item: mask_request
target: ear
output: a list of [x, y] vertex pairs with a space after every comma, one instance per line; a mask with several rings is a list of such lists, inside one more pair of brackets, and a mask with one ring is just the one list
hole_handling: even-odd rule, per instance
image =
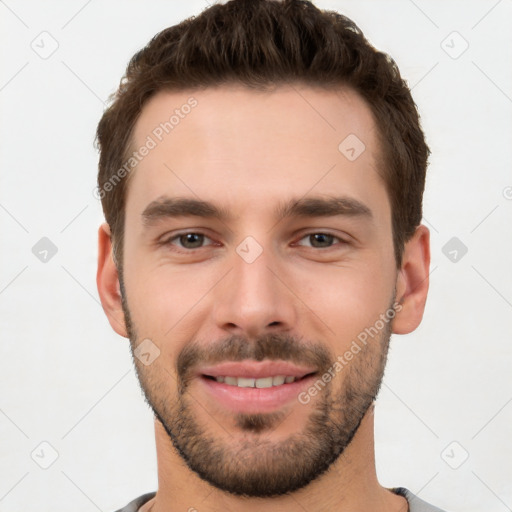
[[429, 285], [430, 247], [430, 233], [426, 226], [420, 225], [413, 236], [405, 245], [401, 267], [398, 273], [396, 286], [397, 302], [401, 305], [401, 309], [397, 306], [397, 312], [393, 324], [393, 333], [400, 334], [406, 334], [415, 330], [419, 325], [422, 319], [425, 307]]
[[108, 223], [103, 223], [100, 227], [98, 233], [98, 251], [97, 286], [102, 306], [112, 328], [120, 335], [128, 338], [122, 306], [118, 272], [113, 256], [113, 252], [110, 229]]

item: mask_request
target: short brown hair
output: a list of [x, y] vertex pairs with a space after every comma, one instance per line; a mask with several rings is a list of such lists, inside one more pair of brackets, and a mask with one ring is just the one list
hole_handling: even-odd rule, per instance
[[382, 173], [391, 205], [393, 237], [396, 263], [400, 267], [405, 242], [411, 238], [422, 219], [422, 201], [429, 150], [422, 131], [416, 106], [395, 62], [386, 54], [378, 51], [369, 43], [355, 23], [337, 12], [321, 10], [306, 0], [232, 0], [224, 4], [214, 4], [195, 17], [191, 17], [158, 33], [146, 46], [132, 57], [111, 104], [104, 113], [98, 125], [96, 137], [100, 153], [98, 179], [98, 187], [106, 220], [111, 229], [114, 251], [118, 265], [122, 265], [122, 253], [127, 182], [126, 172], [119, 174], [129, 155], [134, 126], [146, 102], [160, 90], [180, 91], [235, 83], [262, 90], [278, 85], [293, 82], [333, 89], [346, 85], [359, 93], [368, 103], [376, 122], [382, 155]]

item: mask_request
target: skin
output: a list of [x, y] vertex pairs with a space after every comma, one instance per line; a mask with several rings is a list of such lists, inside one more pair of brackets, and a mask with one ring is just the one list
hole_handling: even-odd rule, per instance
[[[173, 407], [177, 394], [176, 360], [183, 349], [193, 343], [206, 347], [233, 334], [252, 340], [269, 333], [286, 334], [313, 341], [335, 356], [344, 354], [358, 334], [371, 325], [387, 310], [394, 295], [401, 306], [392, 323], [392, 333], [403, 334], [413, 331], [421, 322], [427, 295], [430, 257], [428, 229], [421, 225], [405, 246], [402, 267], [397, 270], [393, 249], [390, 205], [378, 164], [380, 152], [372, 112], [361, 97], [349, 89], [330, 91], [304, 86], [280, 86], [271, 93], [262, 93], [232, 85], [198, 91], [160, 92], [147, 103], [134, 129], [134, 147], [140, 147], [156, 127], [193, 95], [199, 103], [139, 164], [130, 178], [126, 204], [123, 268], [125, 299], [139, 341], [148, 338], [159, 347], [160, 355], [149, 367], [136, 363], [140, 381], [158, 405]], [[191, 471], [171, 443], [165, 427], [155, 418], [159, 487], [156, 497], [144, 506], [142, 511], [186, 510], [301, 511], [407, 511], [407, 501], [380, 485], [375, 475], [373, 404], [366, 412], [350, 444], [325, 473], [292, 494], [267, 498], [239, 497], [216, 488]], [[242, 440], [262, 438], [276, 444], [302, 432], [324, 391], [304, 405], [296, 401], [287, 405], [275, 426], [262, 432], [243, 432], [232, 414], [207, 398], [197, 379], [190, 382], [190, 413], [219, 443], [235, 447]], [[108, 224], [99, 228], [98, 288], [102, 304], [113, 329], [122, 336], [128, 337], [120, 290], [118, 269], [114, 262]], [[274, 208], [284, 201], [305, 197], [345, 196], [358, 200], [370, 209], [373, 215], [275, 219]], [[147, 227], [141, 216], [147, 206], [164, 195], [208, 200], [227, 210], [233, 218], [225, 221], [195, 217], [164, 218]], [[175, 238], [171, 244], [157, 244], [183, 231], [204, 233], [208, 238], [192, 255]], [[355, 161], [349, 161], [337, 147], [351, 132], [364, 142], [366, 149]], [[235, 250], [248, 235], [255, 239], [263, 251], [250, 265]], [[340, 396], [347, 385], [349, 372], [344, 370], [328, 384], [331, 396]], [[336, 237], [328, 248], [313, 247], [310, 234], [327, 233]], [[373, 362], [387, 346], [383, 333], [377, 343], [367, 345]]]

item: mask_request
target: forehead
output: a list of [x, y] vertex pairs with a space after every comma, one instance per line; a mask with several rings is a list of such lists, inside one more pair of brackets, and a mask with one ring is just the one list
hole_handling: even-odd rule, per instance
[[131, 149], [139, 153], [138, 162], [130, 177], [127, 202], [141, 212], [148, 203], [163, 195], [196, 196], [206, 199], [218, 198], [233, 204], [243, 195], [269, 202], [291, 190], [301, 196], [309, 190], [326, 194], [334, 188], [363, 200], [376, 193], [382, 195], [384, 187], [377, 164], [380, 159], [376, 128], [370, 108], [356, 92], [347, 88], [329, 90], [298, 85], [282, 86], [263, 92], [236, 85], [185, 91], [159, 92], [145, 106], [134, 128]]

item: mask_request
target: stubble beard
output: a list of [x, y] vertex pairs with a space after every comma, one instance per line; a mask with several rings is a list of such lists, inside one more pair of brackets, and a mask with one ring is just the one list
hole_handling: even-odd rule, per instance
[[[311, 411], [304, 427], [284, 440], [271, 441], [271, 434], [288, 417], [285, 412], [249, 414], [239, 413], [234, 416], [236, 438], [216, 423], [214, 430], [208, 427], [217, 421], [212, 417], [209, 423], [200, 421], [195, 412], [204, 410], [190, 391], [189, 370], [198, 362], [204, 363], [205, 356], [210, 360], [281, 359], [313, 364], [323, 370], [315, 377], [320, 379], [337, 358], [321, 344], [304, 344], [286, 335], [276, 334], [263, 336], [251, 343], [242, 337], [232, 336], [215, 345], [215, 354], [191, 342], [179, 354], [174, 376], [155, 361], [151, 366], [144, 366], [133, 354], [138, 341], [137, 330], [131, 318], [122, 281], [120, 280], [126, 325], [131, 344], [133, 361], [145, 400], [167, 433], [174, 447], [190, 469], [206, 482], [219, 489], [237, 496], [256, 497], [276, 497], [301, 489], [322, 475], [340, 456], [351, 442], [368, 410], [377, 397], [384, 373], [392, 327], [391, 322], [387, 323], [378, 336], [369, 341], [340, 373], [343, 377], [343, 387], [335, 392], [333, 388], [336, 378], [319, 391], [315, 401], [310, 402]], [[221, 435], [215, 434], [211, 430], [223, 431]], [[306, 407], [298, 402], [294, 407]], [[303, 350], [307, 346], [313, 350]]]

